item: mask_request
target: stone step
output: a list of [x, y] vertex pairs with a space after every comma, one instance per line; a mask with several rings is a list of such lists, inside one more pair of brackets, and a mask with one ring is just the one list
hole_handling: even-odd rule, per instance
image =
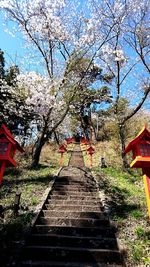
[[83, 205], [65, 205], [49, 204], [45, 204], [44, 207], [44, 209], [55, 210], [60, 211], [58, 210], [63, 211], [82, 211], [87, 212], [85, 211], [93, 212], [102, 211], [101, 207], [100, 206], [100, 205], [95, 206], [85, 205], [87, 206]]
[[80, 219], [72, 218], [65, 218], [45, 217], [39, 217], [38, 221], [37, 222], [38, 224], [51, 225], [56, 225], [80, 227], [80, 226], [85, 227], [101, 227], [106, 226], [106, 227], [110, 226], [110, 224], [109, 220], [105, 219], [97, 219], [79, 218]]
[[79, 248], [62, 246], [56, 246], [58, 247], [52, 246], [39, 246], [35, 245], [37, 246], [26, 246], [23, 251], [22, 249], [21, 258], [24, 260], [49, 260], [60, 261], [64, 260], [74, 262], [78, 261], [83, 262], [86, 260], [88, 262], [93, 262], [93, 261], [97, 262], [106, 263], [114, 263], [121, 264], [122, 262], [122, 258], [121, 254], [118, 250], [100, 249]]
[[67, 178], [62, 178], [59, 180], [57, 180], [56, 178], [55, 183], [60, 184], [64, 184], [62, 183], [66, 184], [70, 185], [69, 184], [73, 185], [71, 184], [78, 185], [96, 185], [96, 181], [94, 179], [90, 179], [80, 178], [81, 179], [77, 178], [69, 177]]
[[39, 234], [32, 234], [28, 240], [26, 244], [32, 246], [36, 245], [47, 246], [65, 246], [90, 248], [107, 249], [118, 249], [118, 246], [117, 239], [111, 238], [103, 238], [105, 239], [97, 238], [86, 237], [70, 236], [61, 235]]
[[92, 183], [94, 182], [95, 184], [95, 181], [93, 177], [91, 176], [85, 176], [87, 177], [83, 176], [77, 175], [74, 176], [70, 174], [69, 176], [66, 175], [57, 177], [55, 181], [58, 182], [63, 183], [63, 182], [65, 183], [69, 181], [69, 182], [73, 182], [80, 183], [80, 182], [85, 183], [85, 182], [88, 183], [92, 182]]
[[91, 191], [94, 189], [94, 190], [98, 190], [97, 189], [96, 185], [90, 186], [92, 185], [86, 185], [88, 184], [84, 185], [79, 185], [81, 184], [76, 185], [72, 184], [68, 185], [64, 184], [57, 184], [55, 183], [53, 187], [53, 189], [61, 189], [59, 190], [63, 189], [61, 190], [65, 189], [72, 190], [77, 190], [81, 189], [83, 190], [85, 189]]
[[99, 203], [98, 201], [91, 201], [77, 200], [79, 199], [73, 200], [67, 200], [69, 199], [63, 200], [58, 200], [60, 199], [56, 200], [58, 199], [53, 200], [51, 199], [47, 199], [47, 204], [51, 204], [64, 205], [83, 205], [88, 206], [90, 205], [95, 206], [99, 205], [97, 206], [102, 206], [102, 204], [99, 199]]
[[59, 190], [55, 191], [57, 190], [52, 190], [51, 194], [54, 195], [58, 196], [59, 195], [67, 195], [82, 196], [97, 197], [98, 195], [98, 191], [94, 192], [83, 192], [69, 191], [63, 191], [63, 192]]
[[91, 262], [91, 263], [85, 261], [84, 263], [78, 262], [72, 262], [60, 261], [62, 262], [54, 261], [26, 261], [22, 261], [19, 266], [20, 267], [50, 267], [48, 266], [55, 267], [123, 267], [123, 265], [110, 264], [98, 263]]
[[115, 233], [116, 229], [113, 227], [94, 227], [96, 228], [88, 227], [72, 227], [68, 226], [50, 225], [40, 225], [36, 224], [33, 230], [33, 233], [50, 234], [67, 235], [72, 236], [76, 236], [83, 237], [88, 236], [100, 238], [115, 238]]
[[46, 234], [48, 235], [42, 234], [32, 234], [28, 240], [26, 244], [31, 246], [38, 245], [38, 244], [42, 246], [65, 246], [90, 248], [103, 249], [118, 249], [118, 246], [117, 239], [107, 238], [103, 238], [105, 239], [94, 237], [96, 238], [88, 237], [81, 237], [83, 238], [76, 236], [54, 235]]
[[103, 212], [82, 212], [74, 211], [76, 212], [66, 211], [62, 211], [52, 210], [54, 211], [48, 210], [42, 210], [41, 212], [41, 216], [54, 217], [63, 217], [64, 219], [67, 218], [87, 218], [96, 219], [107, 218], [107, 215]]
[[54, 195], [49, 195], [49, 199], [62, 200], [75, 200], [79, 199], [77, 200], [93, 201], [100, 201], [100, 197], [98, 195], [97, 197], [95, 196], [96, 197], [90, 196], [84, 196], [80, 195], [80, 196], [75, 195], [77, 196], [71, 195], [58, 195], [52, 194]]
[[65, 180], [61, 180], [60, 178], [59, 182], [56, 178], [55, 183], [55, 185], [62, 185], [62, 186], [66, 185], [81, 186], [96, 186], [96, 182], [91, 180], [90, 181], [88, 180], [86, 181], [85, 179], [81, 181], [82, 180], [71, 180], [69, 179]]
[[55, 187], [51, 190], [54, 192], [58, 192], [56, 191], [64, 193], [66, 192], [70, 192], [71, 194], [74, 193], [78, 194], [79, 193], [83, 193], [81, 192], [85, 193], [85, 192], [89, 194], [92, 193], [96, 193], [99, 191], [96, 189], [91, 189], [91, 190], [84, 188], [79, 187], [81, 188], [73, 188], [69, 187], [71, 188], [61, 187]]

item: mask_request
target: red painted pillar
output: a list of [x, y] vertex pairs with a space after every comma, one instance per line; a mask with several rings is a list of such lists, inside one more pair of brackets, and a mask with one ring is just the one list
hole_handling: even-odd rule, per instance
[[0, 169], [0, 186], [1, 186], [4, 172], [5, 171], [6, 163], [7, 162], [3, 161]]
[[63, 153], [61, 153], [60, 162], [60, 167], [62, 167], [63, 163]]
[[90, 154], [90, 166], [92, 169], [92, 154]]

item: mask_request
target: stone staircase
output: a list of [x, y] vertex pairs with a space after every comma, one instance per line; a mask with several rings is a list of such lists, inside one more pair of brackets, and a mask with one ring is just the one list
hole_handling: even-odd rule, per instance
[[110, 223], [108, 216], [105, 214], [104, 209], [100, 200], [97, 187], [93, 177], [87, 174], [86, 170], [80, 168], [68, 166], [70, 167], [63, 168], [60, 174], [56, 179], [52, 189], [38, 217], [30, 235], [26, 243], [19, 256], [17, 267], [46, 267], [50, 266], [57, 267], [88, 267], [123, 266], [123, 257], [118, 247], [118, 243], [116, 238], [114, 226]]

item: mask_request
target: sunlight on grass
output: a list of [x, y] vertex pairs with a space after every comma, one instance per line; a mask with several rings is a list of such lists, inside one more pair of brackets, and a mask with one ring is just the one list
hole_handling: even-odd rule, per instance
[[149, 264], [150, 262], [149, 256], [150, 252], [150, 234], [146, 234], [150, 232], [148, 217], [145, 195], [142, 177], [135, 171], [133, 169], [130, 174], [121, 170], [120, 168], [115, 168], [111, 167], [103, 169], [96, 167], [93, 170], [99, 183], [100, 190], [104, 190], [105, 195], [109, 197], [110, 215], [113, 220], [117, 222], [119, 231], [118, 236], [123, 242], [127, 248], [128, 260], [133, 266], [140, 264]]

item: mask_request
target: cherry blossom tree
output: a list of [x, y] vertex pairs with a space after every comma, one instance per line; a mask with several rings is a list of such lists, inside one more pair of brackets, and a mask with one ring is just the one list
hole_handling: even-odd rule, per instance
[[[0, 0], [1, 9], [5, 11], [6, 19], [12, 20], [16, 26], [13, 32], [20, 30], [24, 35], [26, 45], [34, 54], [34, 58], [38, 60], [38, 64], [44, 67], [45, 73], [45, 77], [34, 73], [25, 74], [18, 77], [18, 86], [27, 88], [28, 92], [26, 101], [28, 108], [38, 114], [38, 120], [40, 131], [38, 139], [35, 146], [32, 165], [34, 167], [38, 164], [41, 149], [46, 141], [57, 128], [65, 118], [76, 95], [81, 93], [81, 89], [86, 83], [93, 64], [104, 70], [106, 74], [105, 79], [113, 78], [112, 86], [112, 94], [114, 98], [115, 111], [114, 115], [118, 122], [120, 136], [122, 147], [122, 156], [124, 165], [128, 165], [123, 152], [125, 143], [124, 130], [124, 125], [143, 105], [149, 94], [149, 85], [148, 78], [149, 70], [148, 59], [149, 53], [148, 30], [148, 16], [149, 8], [147, 0], [142, 1], [138, 0], [134, 1], [128, 0], [106, 0], [102, 1], [96, 0], [79, 1], [59, 0], [37, 0], [33, 1], [29, 0]], [[130, 112], [122, 116], [119, 113], [119, 102], [122, 97], [128, 98], [130, 105]], [[82, 60], [84, 67], [77, 70], [77, 67]], [[91, 59], [85, 65], [86, 58]]]
[[[76, 1], [52, 0], [35, 0], [37, 1], [25, 0], [21, 1], [17, 0], [0, 0], [1, 9], [5, 11], [6, 19], [12, 20], [15, 24], [14, 32], [20, 30], [24, 35], [27, 47], [34, 52], [34, 57], [36, 56], [39, 60], [39, 64], [44, 64], [46, 72], [44, 77], [32, 73], [33, 76], [31, 80], [31, 73], [24, 76], [18, 76], [18, 86], [27, 88], [30, 93], [26, 100], [27, 106], [37, 114], [40, 131], [34, 150], [32, 165], [34, 167], [38, 165], [41, 150], [44, 144], [51, 134], [59, 125], [63, 120], [68, 112], [71, 103], [78, 90], [80, 90], [80, 85], [84, 83], [85, 77], [93, 62], [97, 53], [104, 44], [109, 38], [110, 33], [114, 25], [108, 26], [105, 22], [105, 16], [98, 20], [94, 14], [90, 14], [90, 2], [85, 2], [86, 8], [82, 7], [84, 4]], [[80, 59], [86, 56], [87, 54], [91, 59], [82, 73], [82, 75], [73, 76], [75, 67]], [[65, 102], [61, 99], [65, 96]], [[97, 42], [100, 37], [101, 41]], [[104, 27], [102, 30], [102, 23]]]
[[18, 131], [16, 131], [20, 121], [25, 130], [28, 129], [30, 123], [33, 118], [32, 114], [31, 114], [27, 108], [24, 100], [23, 91], [20, 93], [17, 87], [16, 82], [16, 78], [19, 72], [19, 68], [15, 65], [10, 66], [7, 70], [5, 67], [5, 61], [4, 52], [0, 50], [0, 123], [4, 123], [7, 124], [10, 129], [13, 133], [17, 134]]

